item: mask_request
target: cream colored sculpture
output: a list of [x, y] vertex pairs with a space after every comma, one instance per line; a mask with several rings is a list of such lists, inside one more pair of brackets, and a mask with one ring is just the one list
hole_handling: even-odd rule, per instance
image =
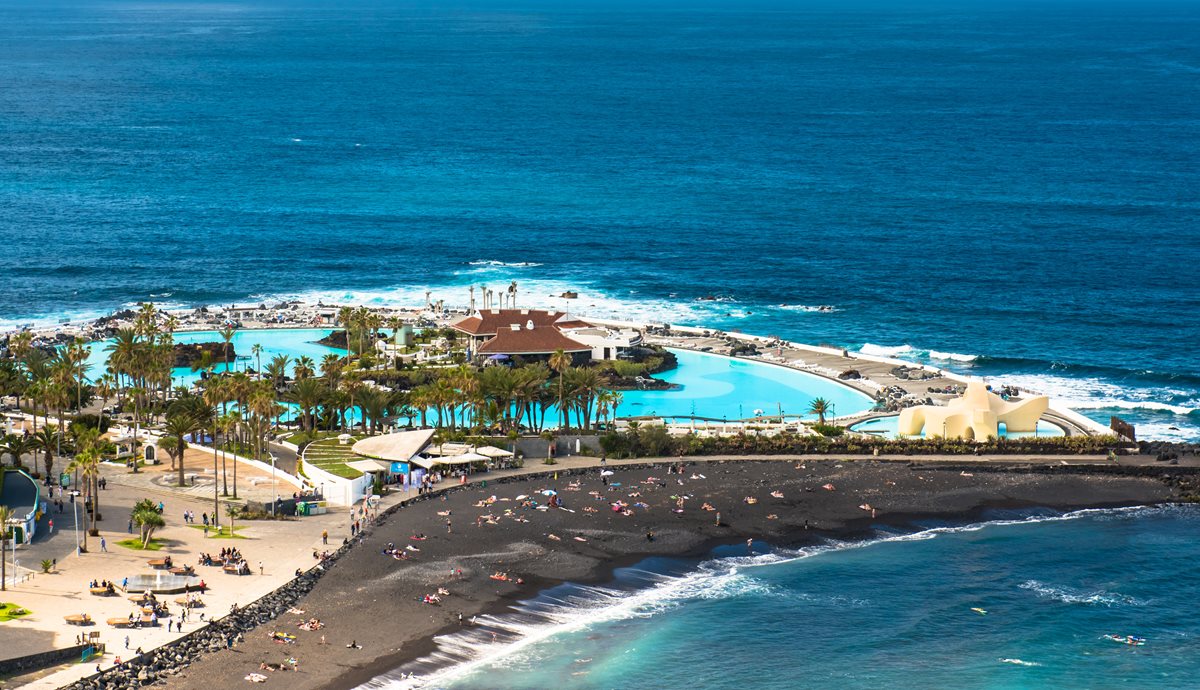
[[979, 439], [999, 436], [999, 424], [1004, 422], [1007, 432], [1034, 432], [1039, 419], [1048, 408], [1048, 399], [1044, 396], [1035, 396], [1016, 402], [1007, 402], [988, 390], [982, 381], [971, 381], [962, 397], [952, 400], [945, 406], [924, 405], [903, 409], [899, 415], [898, 428], [900, 434], [910, 436], [923, 434], [928, 438], [937, 437]]

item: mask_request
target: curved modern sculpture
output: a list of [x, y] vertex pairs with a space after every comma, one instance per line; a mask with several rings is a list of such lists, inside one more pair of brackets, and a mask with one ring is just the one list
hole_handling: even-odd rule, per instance
[[898, 430], [901, 435], [920, 435], [923, 431], [926, 438], [938, 437], [980, 439], [999, 436], [999, 424], [1004, 422], [1007, 432], [1036, 432], [1038, 419], [1048, 410], [1049, 399], [1044, 396], [1035, 396], [1016, 402], [1008, 402], [988, 390], [982, 381], [970, 381], [962, 397], [949, 401], [946, 406], [921, 405], [902, 410], [899, 416]]

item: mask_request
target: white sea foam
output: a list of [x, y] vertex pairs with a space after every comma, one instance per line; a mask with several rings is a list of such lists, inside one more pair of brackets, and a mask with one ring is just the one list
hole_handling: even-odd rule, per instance
[[[530, 663], [539, 652], [534, 646], [555, 636], [591, 628], [597, 624], [633, 618], [648, 618], [673, 609], [690, 600], [778, 595], [774, 587], [753, 576], [753, 569], [845, 550], [867, 548], [878, 544], [932, 539], [942, 535], [976, 531], [992, 527], [1065, 521], [1088, 517], [1129, 517], [1152, 514], [1171, 507], [1133, 507], [1110, 509], [1086, 509], [1053, 516], [1033, 516], [1021, 519], [984, 522], [961, 526], [934, 528], [911, 534], [894, 535], [856, 542], [836, 542], [796, 550], [720, 559], [703, 563], [693, 572], [675, 577], [647, 574], [652, 586], [632, 592], [603, 587], [579, 587], [566, 599], [548, 600], [544, 597], [527, 603], [518, 614], [479, 617], [476, 628], [436, 638], [437, 652], [399, 670], [378, 676], [358, 688], [384, 690], [437, 686], [490, 667]], [[416, 678], [403, 677], [416, 669], [430, 671]], [[868, 603], [855, 601], [854, 606]]]
[[1200, 407], [1200, 400], [1190, 400], [1185, 404], [1174, 404], [1159, 402], [1160, 399], [1188, 395], [1187, 391], [1165, 387], [1132, 388], [1094, 377], [1077, 378], [1049, 375], [998, 375], [992, 378], [992, 383], [1000, 385], [1010, 385], [1046, 395], [1069, 407], [1077, 409], [1116, 409], [1135, 410], [1140, 409], [1170, 412], [1177, 415], [1188, 415]]
[[1031, 667], [1037, 667], [1042, 666], [1042, 663], [1027, 661], [1017, 658], [1001, 658], [998, 660], [1002, 663], [1006, 663], [1020, 666]]
[[911, 354], [916, 350], [910, 345], [906, 344], [895, 346], [886, 346], [869, 343], [865, 343], [859, 350], [860, 353], [873, 356], [888, 357], [895, 357], [906, 354]]
[[539, 267], [544, 265], [543, 263], [533, 262], [507, 262], [496, 260], [477, 260], [468, 262], [468, 265], [477, 266], [512, 268], [522, 268]]
[[841, 309], [832, 305], [822, 305], [786, 304], [779, 304], [776, 308], [789, 311], [796, 311], [810, 313], [831, 313], [841, 311]]
[[1131, 596], [1099, 589], [1095, 590], [1087, 590], [1065, 586], [1054, 586], [1035, 580], [1029, 580], [1019, 585], [1020, 589], [1031, 591], [1044, 598], [1055, 599], [1066, 604], [1079, 604], [1098, 605], [1108, 607], [1121, 605], [1134, 606], [1143, 606], [1147, 603]]
[[928, 353], [928, 357], [932, 359], [947, 360], [965, 363], [977, 361], [978, 355], [954, 353], [950, 352], [942, 352], [931, 349]]

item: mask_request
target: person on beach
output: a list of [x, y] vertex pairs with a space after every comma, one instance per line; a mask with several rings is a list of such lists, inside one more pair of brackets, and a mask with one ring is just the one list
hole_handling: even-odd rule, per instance
[[715, 526], [720, 526], [721, 524], [721, 514], [718, 510], [715, 515]]

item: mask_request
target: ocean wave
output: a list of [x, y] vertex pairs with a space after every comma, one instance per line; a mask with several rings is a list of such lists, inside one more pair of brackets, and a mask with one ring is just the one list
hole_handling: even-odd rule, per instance
[[842, 311], [841, 309], [832, 305], [819, 305], [789, 304], [780, 304], [776, 307], [783, 310], [813, 313], [830, 313]]
[[507, 262], [496, 260], [476, 260], [467, 262], [467, 265], [492, 267], [501, 268], [522, 268], [539, 267], [545, 264], [537, 262]]
[[999, 658], [1000, 663], [1004, 663], [1028, 667], [1037, 667], [1042, 666], [1042, 663], [1027, 661], [1017, 658]]
[[[990, 521], [958, 526], [933, 528], [910, 534], [892, 535], [856, 542], [833, 541], [819, 545], [756, 555], [724, 558], [703, 562], [693, 571], [679, 576], [665, 576], [641, 571], [649, 586], [634, 592], [607, 587], [567, 585], [568, 594], [558, 594], [559, 587], [521, 605], [516, 613], [479, 617], [473, 628], [436, 638], [437, 651], [413, 663], [374, 678], [358, 687], [364, 690], [396, 690], [442, 684], [494, 666], [528, 663], [538, 652], [533, 647], [561, 634], [588, 629], [598, 624], [634, 618], [648, 618], [674, 609], [688, 601], [722, 599], [746, 596], [780, 596], [778, 588], [753, 576], [753, 570], [851, 549], [869, 548], [878, 544], [932, 539], [942, 535], [976, 531], [997, 526], [1027, 525], [1085, 518], [1136, 517], [1154, 515], [1173, 506], [1139, 507], [1087, 509], [1052, 515], [1033, 515], [1019, 519]], [[839, 605], [867, 605], [857, 600], [844, 600]]]
[[979, 357], [978, 355], [954, 353], [950, 352], [943, 352], [931, 350], [926, 354], [930, 359], [947, 360], [965, 363], [976, 361]]
[[[1027, 374], [1000, 374], [990, 378], [994, 384], [1011, 385], [1048, 396], [1068, 407], [1079, 409], [1105, 409], [1144, 410], [1166, 412], [1182, 416], [1189, 415], [1200, 409], [1200, 399], [1193, 398], [1195, 391], [1164, 386], [1154, 387], [1133, 387], [1095, 377], [1082, 378], [1051, 375]], [[1177, 402], [1161, 402], [1165, 399]]]
[[1102, 589], [1090, 591], [1064, 586], [1049, 585], [1036, 580], [1029, 580], [1017, 586], [1021, 589], [1031, 591], [1044, 598], [1054, 599], [1067, 604], [1081, 604], [1098, 605], [1109, 607], [1121, 605], [1136, 606], [1143, 606], [1147, 603], [1131, 596], [1107, 591]]
[[871, 343], [866, 343], [857, 350], [861, 353], [872, 356], [889, 357], [896, 357], [900, 355], [909, 354], [916, 351], [912, 346], [907, 344], [896, 346], [884, 346]]

